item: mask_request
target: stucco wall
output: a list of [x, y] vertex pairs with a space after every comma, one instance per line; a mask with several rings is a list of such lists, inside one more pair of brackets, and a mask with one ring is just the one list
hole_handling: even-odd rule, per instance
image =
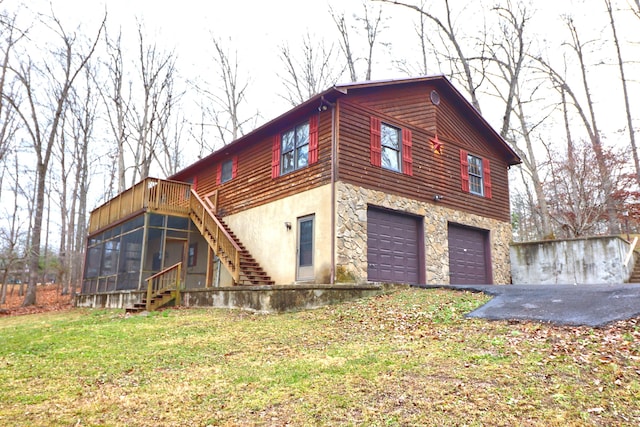
[[[331, 198], [330, 185], [326, 185], [267, 204], [225, 217], [224, 220], [264, 269], [278, 285], [295, 283], [296, 276], [297, 218], [315, 214], [314, 231], [314, 266], [316, 283], [329, 283], [331, 263]], [[285, 222], [291, 223], [291, 230], [286, 230]], [[221, 282], [222, 287], [230, 284]]]
[[490, 243], [494, 284], [508, 284], [510, 280], [510, 267], [509, 244], [512, 239], [511, 224], [500, 221], [443, 207], [437, 204], [421, 202], [382, 192], [359, 187], [338, 181], [337, 186], [337, 232], [336, 247], [337, 263], [336, 268], [338, 279], [351, 280], [360, 283], [367, 282], [367, 205], [383, 207], [424, 217], [426, 284], [449, 284], [448, 226], [450, 222], [483, 229], [490, 230]]
[[511, 256], [513, 284], [602, 284], [623, 283], [628, 280], [633, 269], [634, 259], [629, 260], [628, 265], [623, 265], [629, 249], [629, 243], [616, 236], [609, 237], [594, 237], [578, 239], [517, 243], [512, 244], [510, 252]]

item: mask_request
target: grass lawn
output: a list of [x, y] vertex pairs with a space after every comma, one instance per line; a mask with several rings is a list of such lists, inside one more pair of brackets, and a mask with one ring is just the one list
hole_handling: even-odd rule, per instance
[[125, 316], [122, 310], [81, 310], [0, 318], [0, 426], [211, 426], [406, 425], [526, 425], [555, 426], [590, 425], [640, 425], [640, 325], [635, 319], [599, 329], [518, 322], [494, 322], [465, 319], [462, 315], [487, 301], [485, 295], [442, 290], [407, 289], [386, 295], [311, 311], [269, 315], [218, 309], [176, 309], [144, 315]]

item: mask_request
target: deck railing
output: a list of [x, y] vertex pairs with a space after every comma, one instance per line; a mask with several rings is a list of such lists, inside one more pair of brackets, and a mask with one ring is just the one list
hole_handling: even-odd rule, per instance
[[192, 189], [190, 200], [190, 217], [217, 256], [221, 259], [222, 263], [232, 276], [235, 283], [238, 283], [240, 275], [240, 253], [241, 249], [225, 230], [212, 211], [198, 195]]
[[184, 216], [189, 215], [190, 184], [176, 181], [171, 181], [154, 178], [146, 178], [113, 198], [91, 212], [89, 223], [89, 234], [102, 229], [123, 219], [136, 212], [143, 210], [153, 210], [164, 214]]
[[182, 270], [182, 262], [178, 262], [178, 263], [155, 274], [147, 279], [146, 311], [152, 311], [159, 307], [158, 306], [164, 302], [162, 295], [168, 291], [175, 292], [176, 305], [180, 305], [180, 294]]

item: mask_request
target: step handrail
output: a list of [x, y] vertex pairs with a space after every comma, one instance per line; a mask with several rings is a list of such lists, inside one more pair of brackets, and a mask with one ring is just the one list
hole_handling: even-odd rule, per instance
[[147, 285], [146, 308], [147, 311], [151, 311], [156, 308], [152, 306], [151, 301], [154, 296], [160, 294], [166, 290], [176, 290], [176, 300], [179, 305], [180, 295], [182, 262], [179, 262], [147, 278]]
[[[235, 283], [239, 283], [240, 271], [240, 258], [241, 248], [229, 234], [213, 212], [198, 195], [195, 190], [191, 189], [190, 208], [190, 212], [194, 215], [198, 216], [201, 223], [201, 233], [209, 232], [213, 237], [215, 234], [216, 247], [212, 247], [215, 254], [225, 262], [222, 263], [232, 276]], [[200, 224], [196, 224], [200, 229]]]
[[635, 236], [629, 250], [625, 259], [625, 261], [624, 265], [627, 266], [628, 266], [629, 262], [632, 257], [634, 251], [638, 241], [638, 236]]

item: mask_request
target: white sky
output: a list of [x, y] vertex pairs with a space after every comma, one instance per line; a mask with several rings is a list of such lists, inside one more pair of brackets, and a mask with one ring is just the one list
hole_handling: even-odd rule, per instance
[[[241, 71], [247, 73], [251, 81], [247, 99], [251, 110], [259, 109], [264, 123], [290, 107], [279, 95], [285, 90], [277, 73], [280, 66], [278, 55], [279, 47], [288, 41], [295, 53], [301, 38], [307, 31], [317, 39], [324, 38], [328, 43], [337, 40], [338, 33], [328, 11], [330, 3], [338, 11], [345, 10], [348, 19], [354, 14], [362, 15], [362, 0], [74, 0], [24, 0], [30, 9], [48, 14], [50, 4], [67, 29], [73, 30], [80, 24], [88, 34], [94, 34], [106, 7], [109, 14], [109, 27], [112, 32], [121, 24], [124, 34], [123, 45], [134, 50], [138, 47], [136, 19], [144, 21], [148, 39], [155, 39], [159, 47], [175, 50], [178, 57], [178, 71], [185, 78], [214, 74], [214, 70], [201, 67], [211, 53], [210, 33], [214, 35], [232, 50], [237, 50]], [[602, 0], [530, 0], [538, 10], [532, 23], [538, 44], [551, 46], [549, 55], [557, 55], [560, 50], [560, 39], [566, 38], [566, 30], [559, 17], [565, 12], [575, 16], [582, 35], [597, 40], [603, 30], [609, 35], [608, 21]], [[624, 128], [620, 83], [617, 71], [611, 65], [590, 68], [590, 79], [605, 141], [618, 137], [627, 140], [627, 136], [618, 130]], [[408, 59], [417, 54], [414, 27], [417, 14], [401, 7], [385, 5], [384, 14], [391, 18], [380, 40], [393, 43], [393, 57]], [[496, 0], [450, 0], [453, 9], [459, 9], [461, 4], [466, 6], [456, 18], [462, 28], [480, 25], [483, 9], [486, 13], [494, 4]], [[619, 35], [626, 43], [623, 53], [627, 59], [640, 58], [640, 42], [640, 27], [640, 21], [631, 18], [626, 22], [619, 21]], [[390, 53], [377, 50], [378, 63], [374, 68], [373, 79], [405, 77], [389, 63]], [[495, 128], [499, 128], [502, 112], [501, 108], [491, 108], [492, 99], [485, 95], [481, 99], [484, 115]], [[636, 112], [640, 111], [640, 87], [636, 78], [633, 82], [631, 102]], [[0, 0], [0, 7], [18, 10], [21, 0]], [[639, 64], [629, 64], [628, 77], [640, 75]], [[443, 0], [427, 0], [432, 4], [441, 4]], [[612, 54], [613, 48], [609, 44], [605, 49]], [[579, 85], [579, 75], [571, 84]], [[434, 68], [431, 73], [439, 72]]]

